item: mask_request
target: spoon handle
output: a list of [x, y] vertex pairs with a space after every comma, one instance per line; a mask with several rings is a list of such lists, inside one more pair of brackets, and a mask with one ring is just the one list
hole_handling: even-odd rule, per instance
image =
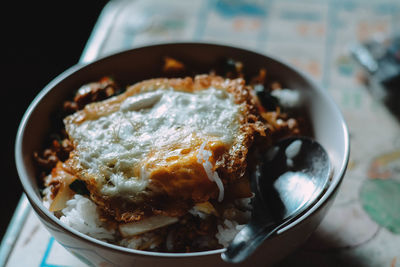
[[250, 223], [243, 228], [236, 236], [225, 252], [221, 254], [222, 259], [227, 262], [236, 263], [242, 262], [244, 260], [256, 250], [262, 242], [275, 233], [281, 228], [282, 224], [275, 225], [274, 223], [262, 226], [258, 225], [253, 225]]

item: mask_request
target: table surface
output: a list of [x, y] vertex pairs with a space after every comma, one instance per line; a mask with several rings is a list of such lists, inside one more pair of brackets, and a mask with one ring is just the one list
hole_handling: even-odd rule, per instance
[[[395, 25], [400, 25], [400, 2], [394, 0], [372, 1], [352, 0], [348, 1], [316, 0], [296, 1], [292, 0], [272, 1], [255, 1], [201, 0], [181, 1], [177, 0], [161, 1], [154, 0], [118, 1], [110, 1], [102, 12], [79, 62], [87, 63], [106, 55], [130, 48], [158, 42], [179, 41], [207, 41], [224, 43], [257, 50], [293, 64], [308, 73], [330, 93], [340, 108], [349, 127], [351, 139], [351, 156], [347, 173], [332, 207], [319, 227], [303, 247], [282, 262], [280, 266], [304, 265], [309, 266], [400, 266], [400, 134], [399, 121], [380, 101], [372, 97], [360, 79], [360, 69], [350, 56], [349, 47], [358, 42], [362, 42], [378, 35], [387, 36], [395, 33]], [[14, 266], [86, 266], [55, 241], [41, 225], [23, 195], [2, 243], [0, 254], [0, 265]]]

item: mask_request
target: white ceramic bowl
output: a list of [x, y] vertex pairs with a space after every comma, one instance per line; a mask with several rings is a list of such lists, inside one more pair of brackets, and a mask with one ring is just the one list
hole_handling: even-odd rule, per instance
[[111, 75], [123, 85], [149, 78], [162, 76], [161, 69], [163, 56], [168, 56], [176, 58], [195, 66], [201, 71], [208, 72], [210, 66], [215, 66], [216, 61], [224, 57], [242, 61], [247, 72], [255, 74], [262, 67], [266, 68], [269, 75], [289, 88], [299, 90], [304, 100], [304, 109], [308, 112], [313, 129], [315, 139], [325, 147], [329, 155], [334, 170], [332, 181], [328, 189], [321, 199], [306, 213], [284, 229], [280, 234], [266, 241], [243, 265], [254, 266], [264, 266], [279, 261], [305, 242], [321, 221], [332, 202], [344, 175], [349, 157], [349, 140], [347, 127], [339, 110], [327, 93], [313, 82], [308, 76], [296, 69], [275, 59], [255, 52], [233, 47], [214, 44], [196, 43], [170, 43], [137, 48], [109, 56], [89, 64], [74, 66], [57, 77], [39, 93], [27, 110], [21, 122], [16, 139], [15, 155], [18, 172], [25, 192], [33, 208], [45, 226], [60, 244], [89, 265], [100, 266], [205, 266], [209, 267], [231, 265], [221, 261], [220, 254], [224, 249], [192, 253], [159, 253], [134, 250], [106, 243], [87, 236], [65, 225], [42, 205], [34, 164], [33, 151], [39, 151], [44, 140], [50, 129], [50, 114], [60, 106], [73, 90], [86, 83], [94, 81], [105, 75]]

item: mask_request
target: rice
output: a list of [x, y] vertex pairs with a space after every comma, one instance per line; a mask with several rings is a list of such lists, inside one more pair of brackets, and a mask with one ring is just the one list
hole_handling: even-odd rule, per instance
[[234, 238], [239, 231], [248, 223], [251, 217], [252, 211], [252, 206], [251, 202], [253, 197], [248, 197], [250, 198], [245, 198], [237, 199], [230, 205], [226, 207], [223, 213], [224, 220], [221, 224], [217, 225], [217, 231], [216, 236], [218, 243], [225, 247], [227, 247]]
[[63, 214], [60, 218], [61, 221], [67, 225], [77, 230], [82, 233], [98, 239], [109, 241], [114, 240], [115, 230], [111, 229], [107, 229], [103, 222], [100, 219], [96, 204], [89, 199], [79, 194], [75, 194], [74, 197], [66, 202], [66, 207], [62, 210], [62, 214]]
[[42, 202], [43, 204], [48, 210], [52, 202], [52, 197], [51, 186], [49, 186], [49, 184], [51, 180], [52, 176], [51, 175], [47, 175], [44, 179], [44, 183], [45, 187], [42, 192], [42, 197], [43, 195]]
[[[138, 235], [121, 239], [118, 239], [118, 232], [114, 229], [107, 228], [100, 218], [96, 204], [90, 199], [76, 193], [73, 198], [67, 201], [66, 206], [61, 212], [60, 220], [67, 225], [82, 233], [101, 240], [117, 244], [128, 248], [144, 250], [156, 250], [159, 244], [163, 241], [162, 237], [151, 231]], [[217, 228], [217, 232], [215, 236], [219, 244], [225, 247], [228, 246], [235, 236], [244, 226], [249, 221], [251, 214], [251, 198], [244, 198], [236, 200], [224, 208], [222, 216], [223, 220], [218, 223]], [[200, 211], [198, 209], [192, 208], [189, 212], [193, 216], [197, 217], [202, 221], [210, 215]], [[168, 251], [173, 251], [173, 239], [174, 231], [168, 233], [166, 240], [166, 247]], [[203, 236], [202, 239], [193, 240], [193, 242], [205, 247], [210, 243], [211, 236]], [[50, 191], [47, 187], [45, 191]], [[43, 202], [46, 203], [46, 197]]]
[[271, 95], [277, 98], [281, 106], [287, 108], [295, 108], [300, 106], [301, 102], [300, 95], [299, 91], [288, 89], [279, 89], [271, 91]]
[[234, 238], [236, 235], [245, 225], [239, 225], [236, 221], [232, 221], [227, 219], [225, 219], [223, 223], [223, 225], [218, 225], [217, 227], [218, 231], [216, 235], [216, 237], [219, 243], [225, 247], [227, 247]]
[[218, 202], [219, 201], [220, 202], [223, 200], [224, 196], [224, 185], [217, 172], [212, 170], [212, 165], [209, 159], [212, 155], [213, 154], [209, 151], [205, 149], [206, 142], [203, 142], [199, 150], [200, 150], [197, 156], [198, 158], [198, 163], [202, 164], [205, 171], [210, 181], [211, 181], [215, 182], [219, 190]]
[[194, 216], [204, 220], [206, 218], [210, 215], [199, 210], [194, 207], [192, 208], [188, 211], [188, 212]]

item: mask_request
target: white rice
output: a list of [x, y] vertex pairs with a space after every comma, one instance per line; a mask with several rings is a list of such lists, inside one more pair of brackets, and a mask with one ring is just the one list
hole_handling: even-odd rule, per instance
[[223, 200], [224, 196], [224, 188], [223, 183], [219, 176], [217, 172], [212, 170], [212, 165], [209, 159], [212, 155], [212, 152], [205, 149], [206, 142], [203, 142], [199, 150], [200, 150], [197, 156], [197, 159], [198, 163], [202, 164], [205, 171], [210, 181], [211, 181], [215, 182], [219, 190], [218, 202], [219, 201], [220, 202]]
[[52, 202], [51, 195], [51, 187], [47, 187], [42, 191], [43, 197], [43, 204], [48, 210]]
[[[160, 242], [160, 238], [152, 232], [149, 232], [135, 236], [122, 239], [118, 243], [116, 239], [117, 233], [116, 229], [108, 229], [104, 223], [100, 219], [96, 204], [88, 198], [76, 193], [71, 200], [67, 201], [66, 206], [62, 211], [61, 221], [67, 225], [82, 233], [98, 239], [113, 243], [117, 243], [122, 246], [134, 249], [156, 249]], [[251, 198], [236, 199], [232, 204], [228, 204], [222, 215], [223, 220], [222, 224], [217, 225], [217, 232], [215, 236], [219, 244], [223, 245], [224, 247], [228, 246], [235, 236], [244, 226], [246, 222], [250, 219], [251, 213]], [[204, 220], [209, 215], [193, 208], [188, 212]], [[203, 237], [204, 240], [195, 240], [192, 242], [203, 243], [206, 249], [211, 237]], [[45, 195], [44, 199], [44, 203], [48, 202], [46, 196], [49, 196], [50, 186], [44, 190]], [[174, 244], [169, 244], [171, 251]]]
[[44, 205], [48, 210], [50, 206], [52, 202], [51, 194], [52, 195], [51, 191], [52, 187], [50, 186], [49, 185], [50, 181], [52, 177], [53, 176], [49, 175], [45, 177], [44, 182], [45, 188], [42, 192], [43, 196], [42, 201]]
[[245, 210], [250, 211], [252, 210], [252, 206], [251, 202], [254, 196], [254, 192], [251, 197], [246, 198], [242, 198], [234, 200], [234, 204], [238, 209], [242, 209]]
[[225, 247], [227, 247], [237, 234], [245, 225], [251, 218], [252, 209], [251, 200], [253, 197], [248, 198], [236, 199], [232, 205], [227, 205], [230, 206], [224, 209], [223, 215], [224, 219], [223, 223], [217, 226], [218, 231], [215, 237], [216, 237], [219, 243]]
[[271, 95], [277, 98], [279, 102], [280, 105], [286, 108], [294, 108], [298, 107], [301, 103], [300, 94], [298, 90], [282, 89], [278, 89], [271, 92]]
[[62, 222], [84, 234], [86, 234], [95, 238], [103, 240], [114, 240], [115, 230], [111, 229], [109, 231], [101, 220], [100, 220], [96, 204], [89, 199], [79, 194], [75, 194], [73, 198], [67, 201], [67, 205], [62, 211], [63, 215], [59, 218]]
[[225, 247], [227, 247], [234, 238], [239, 231], [245, 226], [243, 225], [239, 225], [237, 222], [226, 219], [225, 219], [223, 223], [223, 225], [218, 225], [217, 227], [218, 231], [216, 235], [216, 237], [219, 243]]
[[194, 208], [191, 208], [188, 212], [194, 216], [204, 220], [205, 219], [210, 215], [208, 214], [207, 214], [193, 207]]

